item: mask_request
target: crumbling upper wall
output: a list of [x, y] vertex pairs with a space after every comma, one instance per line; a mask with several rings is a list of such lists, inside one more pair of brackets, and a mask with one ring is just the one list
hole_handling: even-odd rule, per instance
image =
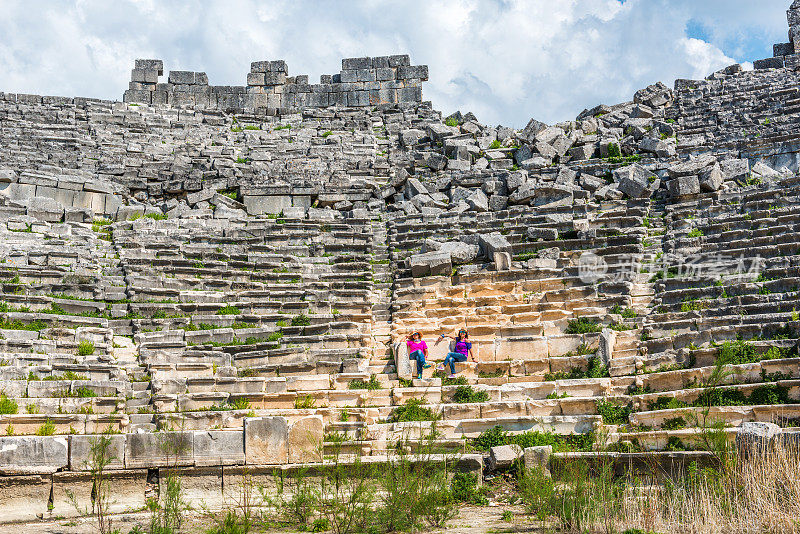
[[342, 60], [342, 70], [337, 74], [320, 76], [320, 84], [309, 84], [308, 75], [289, 76], [286, 61], [253, 61], [246, 86], [209, 86], [206, 72], [170, 71], [167, 83], [159, 83], [159, 77], [163, 75], [163, 61], [154, 59], [136, 59], [129, 88], [124, 95], [124, 102], [154, 105], [186, 106], [203, 109], [217, 109], [226, 111], [264, 112], [272, 114], [280, 110], [292, 110], [310, 107], [319, 108], [331, 106], [350, 107], [363, 107], [396, 103], [417, 103], [422, 101], [422, 82], [428, 80], [428, 67], [424, 65], [413, 66], [408, 55], [394, 55], [377, 57], [347, 58]]

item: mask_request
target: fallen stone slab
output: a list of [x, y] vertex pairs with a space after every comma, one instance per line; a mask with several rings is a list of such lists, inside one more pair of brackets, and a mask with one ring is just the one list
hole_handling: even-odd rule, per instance
[[478, 239], [478, 244], [482, 253], [488, 258], [493, 260], [494, 256], [496, 252], [504, 252], [513, 253], [513, 248], [510, 242], [503, 235], [498, 232], [487, 234], [479, 234]]
[[702, 155], [695, 158], [672, 166], [667, 169], [668, 174], [670, 178], [674, 178], [694, 175], [696, 176], [708, 168], [714, 165], [717, 161], [715, 157], [711, 155]]
[[451, 258], [450, 253], [437, 251], [427, 253], [412, 255], [410, 262], [413, 277], [430, 276], [449, 275], [452, 269]]
[[510, 467], [519, 459], [523, 457], [523, 450], [518, 444], [514, 444], [510, 445], [504, 445], [490, 448], [490, 452], [488, 465], [489, 469], [494, 470]]
[[700, 187], [702, 191], [711, 192], [719, 190], [722, 185], [724, 178], [719, 163], [715, 163], [712, 167], [702, 172], [699, 176]]
[[653, 174], [636, 164], [614, 170], [614, 175], [615, 179], [618, 183], [618, 190], [632, 198], [646, 198], [651, 195], [650, 184], [650, 178]]
[[453, 241], [442, 243], [436, 242], [432, 240], [426, 240], [426, 249], [439, 252], [449, 253], [453, 264], [465, 264], [473, 262], [480, 253], [480, 248], [476, 245], [458, 241]]
[[693, 195], [700, 193], [700, 184], [698, 176], [694, 175], [695, 176], [682, 176], [671, 179], [668, 183], [668, 187], [670, 194], [674, 197], [681, 197]]
[[749, 160], [745, 159], [730, 159], [719, 162], [724, 180], [733, 180], [744, 183], [750, 175], [750, 167]]

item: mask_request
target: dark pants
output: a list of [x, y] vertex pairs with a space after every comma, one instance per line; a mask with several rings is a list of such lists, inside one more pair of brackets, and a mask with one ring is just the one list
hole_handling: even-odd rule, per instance
[[420, 379], [422, 377], [423, 369], [426, 362], [424, 352], [420, 350], [416, 350], [409, 355], [410, 360], [416, 360], [416, 364], [417, 374]]
[[444, 361], [444, 365], [449, 365], [451, 374], [455, 374], [455, 367], [454, 362], [463, 362], [467, 361], [467, 356], [463, 354], [454, 352], [449, 352]]

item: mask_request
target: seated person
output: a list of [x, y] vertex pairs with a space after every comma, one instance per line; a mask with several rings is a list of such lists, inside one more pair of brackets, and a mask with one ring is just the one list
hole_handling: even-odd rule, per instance
[[417, 378], [422, 379], [423, 369], [429, 368], [432, 366], [426, 363], [426, 359], [428, 355], [428, 348], [426, 343], [421, 338], [421, 334], [418, 332], [414, 332], [407, 339], [407, 343], [409, 359], [416, 360]]
[[[449, 352], [444, 361], [437, 369], [444, 370], [446, 364], [450, 366], [450, 374], [449, 378], [455, 378], [455, 362], [475, 361], [472, 349], [472, 344], [469, 340], [468, 332], [464, 329], [460, 329], [456, 337], [449, 337], [455, 341], [454, 352]], [[449, 336], [442, 334], [437, 342]]]

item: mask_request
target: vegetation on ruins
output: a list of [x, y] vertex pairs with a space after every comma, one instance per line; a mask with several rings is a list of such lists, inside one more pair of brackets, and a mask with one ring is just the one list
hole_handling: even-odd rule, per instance
[[291, 326], [309, 326], [311, 323], [310, 318], [304, 314], [301, 314], [291, 319]]
[[609, 425], [620, 425], [627, 424], [629, 416], [632, 411], [631, 406], [620, 406], [610, 401], [602, 400], [597, 400], [596, 405], [598, 414], [602, 416], [603, 423]]
[[552, 479], [539, 467], [519, 470], [517, 474], [517, 488], [528, 513], [543, 525], [548, 523], [561, 532], [601, 532], [646, 533], [687, 532], [710, 533], [723, 532], [742, 533], [755, 531], [792, 532], [796, 523], [796, 515], [800, 510], [800, 488], [796, 482], [791, 466], [800, 461], [800, 455], [796, 450], [780, 447], [767, 455], [759, 453], [748, 456], [726, 454], [722, 449], [715, 453], [715, 458], [725, 458], [703, 466], [695, 463], [676, 473], [631, 474], [620, 477], [615, 475], [612, 460], [599, 454], [595, 458], [561, 462], [551, 467]]
[[764, 352], [759, 352], [757, 347], [751, 343], [741, 340], [725, 342], [717, 348], [717, 362], [723, 365], [735, 365], [760, 362], [760, 361], [789, 358], [796, 349], [785, 347], [771, 346]]
[[348, 384], [348, 388], [352, 390], [363, 389], [372, 390], [376, 390], [383, 389], [376, 375], [373, 374], [368, 381], [361, 379], [357, 379], [351, 380]]
[[426, 401], [423, 399], [410, 398], [402, 405], [395, 408], [386, 420], [390, 423], [420, 421], [436, 421], [441, 418], [441, 414], [436, 413], [430, 408], [426, 406]]
[[287, 527], [312, 532], [332, 532], [338, 534], [409, 532], [442, 527], [455, 516], [460, 503], [486, 504], [487, 500], [477, 486], [476, 474], [457, 472], [455, 459], [436, 454], [435, 429], [429, 434], [414, 441], [403, 439], [392, 445], [386, 464], [364, 464], [359, 457], [351, 458], [344, 455], [340, 443], [335, 444], [313, 471], [307, 467], [295, 466], [288, 470], [276, 470], [273, 475], [274, 485], [257, 486], [248, 472], [244, 473], [235, 506], [217, 513], [208, 510], [203, 514], [214, 524], [207, 532], [211, 534], [240, 534]]
[[0, 393], [0, 415], [14, 414], [18, 413], [19, 408], [17, 403], [12, 399], [8, 398], [5, 393]]
[[113, 520], [110, 516], [110, 508], [113, 503], [111, 495], [111, 482], [108, 478], [108, 466], [117, 459], [112, 449], [113, 441], [110, 429], [103, 433], [89, 438], [89, 454], [84, 466], [89, 471], [92, 485], [92, 506], [91, 510], [84, 508], [73, 491], [69, 489], [65, 490], [68, 500], [80, 515], [95, 515], [99, 534], [109, 534], [120, 533], [119, 529], [113, 530], [112, 526]]
[[[148, 500], [147, 507], [151, 514], [149, 529], [149, 534], [179, 534], [184, 519], [184, 515], [188, 508], [184, 495], [182, 479], [177, 467], [179, 458], [192, 448], [185, 438], [183, 432], [164, 432], [159, 434], [159, 446], [168, 460], [169, 465], [165, 472], [159, 475], [159, 484], [163, 484], [157, 496]], [[184, 423], [182, 419], [181, 423], [182, 427]]]
[[581, 334], [601, 332], [602, 326], [599, 322], [591, 320], [582, 316], [581, 318], [570, 320], [565, 331], [568, 334]]
[[38, 436], [50, 436], [55, 434], [56, 427], [54, 423], [48, 417], [45, 422], [37, 429], [36, 434]]
[[[581, 367], [572, 367], [567, 371], [546, 372], [544, 376], [544, 381], [568, 380], [592, 378], [606, 378], [610, 376], [609, 368], [603, 364], [602, 360], [599, 356], [593, 355], [587, 359], [587, 364], [585, 369]], [[580, 356], [580, 346], [578, 352]]]
[[94, 343], [87, 340], [81, 340], [78, 345], [78, 354], [81, 356], [86, 356], [94, 354], [95, 350]]
[[531, 431], [520, 433], [510, 433], [498, 425], [481, 433], [479, 437], [472, 440], [472, 446], [479, 450], [486, 451], [496, 446], [516, 444], [523, 448], [539, 446], [552, 446], [555, 452], [565, 452], [592, 451], [596, 436], [592, 433], [570, 435], [566, 436], [551, 432]]
[[476, 390], [470, 385], [458, 385], [453, 395], [453, 402], [458, 403], [480, 403], [489, 401], [489, 394], [485, 391]]

